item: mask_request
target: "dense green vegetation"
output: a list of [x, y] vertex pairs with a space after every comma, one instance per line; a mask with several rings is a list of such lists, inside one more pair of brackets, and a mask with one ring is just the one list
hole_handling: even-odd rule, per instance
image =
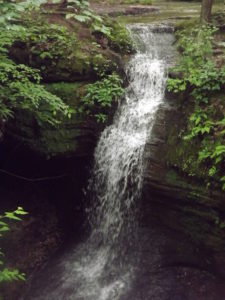
[[224, 140], [225, 130], [224, 105], [224, 99], [219, 96], [224, 87], [225, 81], [225, 67], [218, 66], [213, 55], [213, 45], [214, 35], [217, 29], [211, 26], [202, 26], [177, 32], [178, 43], [178, 47], [181, 52], [181, 57], [178, 64], [173, 70], [179, 74], [179, 78], [169, 79], [168, 84], [168, 89], [177, 92], [182, 92], [189, 89], [194, 102], [194, 109], [189, 118], [188, 126], [181, 134], [185, 143], [199, 144], [198, 148], [198, 152], [191, 156], [187, 157], [183, 170], [187, 172], [192, 176], [197, 175], [199, 169], [203, 169], [204, 175], [207, 185], [211, 184], [212, 180], [220, 180], [223, 189], [225, 189], [225, 174], [224, 170], [225, 156], [225, 144]]
[[[99, 111], [99, 107], [103, 108], [111, 107], [112, 103], [119, 98], [124, 95], [124, 90], [122, 87], [122, 81], [118, 75], [114, 74], [106, 76], [100, 81], [98, 81], [92, 84], [89, 84], [86, 88], [86, 94], [82, 100], [84, 105], [83, 104], [83, 109], [88, 113], [90, 113], [90, 109], [94, 106], [96, 111]], [[106, 115], [102, 113], [97, 113], [95, 115], [98, 121], [103, 121], [103, 123], [106, 119]]]
[[47, 92], [40, 83], [41, 79], [39, 70], [31, 68], [23, 64], [17, 64], [9, 58], [9, 49], [16, 40], [25, 40], [27, 33], [23, 25], [15, 23], [18, 19], [21, 12], [24, 12], [30, 8], [25, 3], [15, 4], [10, 1], [3, 1], [0, 4], [0, 10], [3, 14], [0, 25], [1, 32], [0, 37], [0, 94], [1, 98], [0, 107], [0, 111], [1, 119], [6, 120], [14, 114], [17, 109], [24, 110], [29, 110], [33, 112], [38, 122], [48, 122], [55, 125], [58, 121], [56, 116], [59, 114], [66, 116], [70, 116], [71, 112], [69, 107], [61, 101], [61, 99]]
[[[110, 67], [108, 62], [102, 55], [98, 45], [93, 39], [91, 52], [91, 56], [87, 56], [83, 50], [84, 45], [79, 40], [73, 31], [72, 35], [67, 28], [61, 25], [53, 24], [49, 23], [38, 13], [34, 10], [40, 9], [37, 2], [35, 8], [27, 1], [16, 4], [11, 1], [3, 1], [0, 5], [0, 10], [4, 13], [0, 24], [1, 28], [0, 39], [1, 70], [0, 79], [1, 88], [0, 92], [1, 96], [0, 111], [1, 118], [5, 120], [14, 116], [16, 110], [27, 110], [33, 113], [39, 124], [47, 122], [53, 125], [57, 124], [61, 121], [62, 117], [69, 117], [76, 111], [63, 102], [59, 97], [48, 92], [41, 83], [42, 77], [46, 78], [50, 78], [54, 68], [59, 69], [59, 75], [66, 68], [70, 68], [75, 71], [82, 73], [92, 69], [96, 72], [100, 69]], [[109, 20], [103, 21], [102, 17], [96, 15], [89, 9], [87, 1], [69, 1], [67, 7], [70, 12], [65, 15], [66, 19], [74, 19], [79, 22], [84, 23], [90, 29], [92, 34], [100, 33], [107, 38], [111, 47], [118, 51], [125, 52], [132, 51], [131, 41], [125, 29], [116, 23]], [[64, 59], [68, 57], [68, 62]]]

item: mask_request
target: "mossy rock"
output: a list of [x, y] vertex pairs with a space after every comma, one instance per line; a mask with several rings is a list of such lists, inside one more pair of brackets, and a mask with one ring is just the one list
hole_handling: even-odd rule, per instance
[[[38, 124], [33, 115], [28, 112], [18, 112], [14, 120], [11, 121], [8, 126], [8, 133], [11, 138], [22, 141], [33, 151], [42, 156], [48, 157], [61, 156], [65, 157], [78, 156], [91, 156], [96, 143], [97, 137], [101, 126], [98, 126], [94, 119], [81, 113], [72, 114], [71, 119], [66, 118], [62, 120], [60, 124], [56, 127], [45, 124]], [[46, 84], [45, 88], [52, 93], [60, 97], [76, 111], [80, 106], [80, 98], [86, 83], [62, 83]]]
[[134, 52], [133, 43], [129, 34], [129, 33], [124, 26], [120, 24], [116, 21], [108, 17], [104, 17], [106, 18], [104, 19], [107, 27], [108, 25], [111, 29], [111, 35], [108, 37], [109, 43], [110, 48], [118, 53], [123, 54], [129, 54]]
[[[176, 99], [177, 111], [175, 124], [168, 126], [167, 143], [167, 151], [165, 155], [167, 166], [174, 168], [183, 176], [199, 182], [207, 189], [207, 183], [210, 183], [210, 186], [215, 189], [221, 189], [220, 177], [216, 175], [214, 176], [210, 176], [210, 165], [199, 160], [199, 152], [201, 151], [203, 144], [206, 148], [207, 142], [210, 146], [211, 141], [212, 143], [211, 137], [201, 137], [189, 140], [184, 138], [188, 133], [189, 119], [194, 109], [194, 104], [190, 96], [184, 97], [182, 101], [178, 94], [178, 99]], [[209, 115], [210, 120], [216, 123], [223, 118], [224, 102], [224, 95], [221, 91], [211, 96], [208, 106], [208, 110], [212, 112]]]
[[61, 14], [54, 12], [47, 15], [40, 15], [31, 17], [27, 17], [24, 21], [24, 26], [28, 28], [23, 40], [15, 41], [10, 50], [10, 57], [17, 63], [21, 63], [39, 69], [44, 83], [65, 81], [69, 82], [89, 80], [94, 80], [99, 77], [99, 72], [112, 73], [113, 71], [122, 69], [122, 62], [121, 55], [130, 54], [133, 50], [132, 42], [126, 28], [109, 18], [102, 18], [104, 26], [110, 27], [111, 35], [106, 35], [95, 30], [90, 26], [79, 22], [74, 19], [67, 20], [65, 17], [66, 13]]
[[211, 247], [216, 250], [223, 249], [225, 233], [224, 228], [224, 220], [225, 210], [224, 195], [219, 186], [215, 185], [207, 188], [205, 181], [207, 177], [207, 167], [202, 165], [196, 164], [199, 148], [201, 145], [201, 141], [194, 143], [187, 142], [182, 139], [183, 132], [186, 128], [189, 117], [193, 109], [193, 104], [189, 96], [183, 93], [179, 95], [167, 94], [167, 105], [160, 107], [156, 117], [150, 141], [147, 143], [145, 151], [145, 165], [143, 195], [143, 202], [149, 212], [149, 218], [153, 216], [157, 221], [174, 230], [180, 231], [192, 237], [195, 242]]

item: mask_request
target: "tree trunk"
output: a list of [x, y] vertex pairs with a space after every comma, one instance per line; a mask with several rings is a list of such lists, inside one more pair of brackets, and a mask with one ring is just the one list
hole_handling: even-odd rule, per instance
[[202, 0], [201, 15], [201, 23], [205, 23], [204, 22], [208, 23], [210, 21], [211, 15], [212, 10], [213, 0]]

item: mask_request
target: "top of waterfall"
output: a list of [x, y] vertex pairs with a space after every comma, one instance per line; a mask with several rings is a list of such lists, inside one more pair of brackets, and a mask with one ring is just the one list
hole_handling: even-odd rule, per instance
[[138, 53], [147, 55], [152, 57], [150, 58], [155, 58], [164, 61], [169, 68], [174, 65], [176, 54], [173, 44], [175, 40], [174, 33], [174, 28], [171, 24], [167, 23], [159, 23], [143, 24], [136, 24], [128, 25], [127, 27], [132, 37], [133, 42], [136, 49]]

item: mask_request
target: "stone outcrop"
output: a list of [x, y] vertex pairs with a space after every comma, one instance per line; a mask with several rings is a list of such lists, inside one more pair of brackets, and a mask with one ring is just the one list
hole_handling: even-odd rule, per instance
[[[15, 141], [23, 144], [28, 147], [34, 152], [44, 157], [84, 157], [93, 155], [93, 151], [100, 132], [106, 124], [102, 124], [97, 121], [95, 117], [79, 112], [81, 105], [82, 98], [85, 94], [85, 88], [89, 83], [93, 83], [100, 78], [99, 73], [110, 74], [115, 71], [123, 77], [123, 61], [122, 56], [128, 54], [133, 51], [130, 38], [124, 27], [109, 18], [104, 19], [104, 26], [111, 29], [112, 33], [109, 38], [99, 31], [94, 31], [91, 27], [72, 19], [67, 20], [65, 17], [66, 11], [61, 11], [58, 7], [53, 5], [51, 13], [43, 17], [43, 21], [37, 20], [37, 23], [31, 23], [31, 29], [30, 40], [20, 41], [15, 42], [10, 51], [10, 56], [17, 64], [25, 64], [40, 70], [42, 81], [48, 91], [59, 97], [77, 113], [72, 114], [70, 119], [64, 118], [58, 126], [54, 127], [47, 124], [39, 124], [31, 113], [24, 111], [19, 111], [15, 113], [15, 117], [7, 124], [6, 131], [6, 136], [12, 145]], [[109, 121], [113, 114], [116, 104], [110, 109], [105, 109], [102, 113], [107, 114]], [[57, 46], [55, 39], [61, 34], [62, 45]], [[44, 37], [40, 41], [36, 35], [40, 31]], [[95, 114], [99, 113], [95, 109]]]
[[[71, 119], [65, 118], [58, 126], [52, 126], [47, 124], [39, 125], [32, 114], [28, 112], [18, 112], [15, 118], [7, 125], [7, 135], [12, 139], [16, 141], [22, 142], [34, 152], [42, 156], [47, 158], [60, 156], [65, 158], [72, 157], [91, 156], [97, 140], [99, 132], [102, 128], [102, 125], [97, 124], [95, 118], [87, 116], [83, 113], [76, 113], [72, 115]], [[84, 83], [58, 83], [45, 85], [46, 89], [59, 96], [67, 103], [69, 104], [74, 108], [78, 110], [80, 98], [79, 91], [84, 87]]]
[[225, 217], [225, 194], [219, 189], [207, 189], [205, 182], [195, 176], [189, 176], [178, 167], [169, 165], [168, 160], [168, 152], [176, 153], [176, 143], [171, 142], [171, 131], [177, 137], [184, 124], [184, 120], [188, 118], [184, 111], [179, 104], [180, 99], [172, 96], [171, 100], [167, 100], [159, 109], [156, 119], [151, 140], [147, 143], [145, 153], [145, 162], [144, 185], [143, 200], [144, 210], [148, 216], [169, 227], [175, 230], [184, 232], [190, 236], [196, 241], [210, 247], [214, 248], [218, 251], [225, 246], [224, 215]]

